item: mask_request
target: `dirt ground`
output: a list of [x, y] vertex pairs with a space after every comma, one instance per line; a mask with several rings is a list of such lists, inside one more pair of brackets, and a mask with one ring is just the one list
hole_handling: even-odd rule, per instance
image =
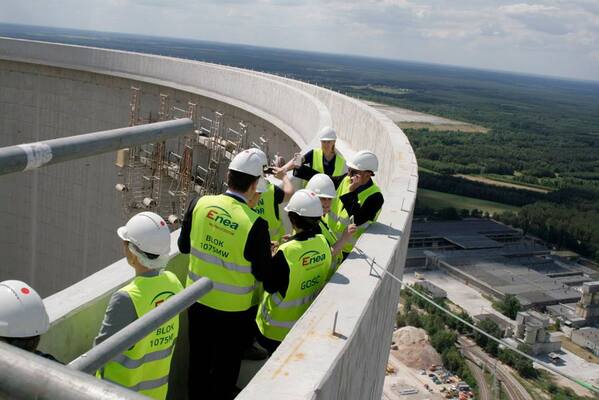
[[411, 128], [416, 129], [426, 128], [435, 131], [457, 131], [473, 133], [485, 133], [489, 130], [484, 127], [460, 121], [453, 120], [429, 114], [419, 112], [399, 107], [391, 106], [368, 101], [363, 102], [383, 113], [403, 129]]

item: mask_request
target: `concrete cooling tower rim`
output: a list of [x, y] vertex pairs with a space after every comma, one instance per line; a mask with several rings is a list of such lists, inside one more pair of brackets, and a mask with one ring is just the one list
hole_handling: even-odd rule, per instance
[[[82, 71], [160, 85], [204, 96], [241, 108], [273, 124], [293, 140], [303, 151], [319, 143], [315, 135], [325, 125], [333, 126], [340, 138], [338, 146], [345, 155], [364, 148], [373, 151], [379, 157], [379, 169], [375, 179], [383, 191], [385, 202], [379, 218], [358, 241], [355, 249], [269, 360], [249, 383], [237, 398], [243, 400], [269, 398], [304, 399], [380, 399], [400, 288], [395, 282], [381, 276], [370, 266], [374, 263], [399, 277], [403, 275], [418, 180], [417, 162], [407, 137], [391, 120], [356, 99], [310, 84], [264, 73], [196, 61], [128, 52], [14, 39], [0, 38], [0, 59]], [[110, 294], [130, 280], [134, 274], [123, 259], [45, 299], [53, 327], [42, 339], [42, 349], [63, 354], [66, 363], [89, 347]], [[186, 258], [173, 250], [172, 268], [186, 268]], [[173, 232], [172, 240], [175, 250], [178, 233]]]

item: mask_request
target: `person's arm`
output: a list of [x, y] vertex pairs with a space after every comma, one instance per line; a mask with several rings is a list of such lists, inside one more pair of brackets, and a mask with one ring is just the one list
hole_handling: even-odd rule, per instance
[[289, 276], [290, 270], [286, 259], [281, 251], [277, 251], [277, 252], [272, 259], [272, 276], [263, 282], [263, 286], [265, 291], [272, 294], [278, 292], [284, 297], [288, 288], [289, 282]]
[[106, 310], [104, 318], [98, 334], [94, 341], [94, 346], [98, 345], [137, 319], [137, 314], [133, 302], [128, 294], [122, 291], [116, 291], [112, 295]]
[[283, 184], [283, 188], [282, 189], [275, 185], [275, 204], [279, 205], [284, 202], [288, 202], [293, 194], [294, 192], [294, 188], [286, 173], [278, 173], [275, 177], [281, 180]]
[[190, 236], [191, 232], [193, 211], [197, 202], [200, 197], [196, 197], [191, 200], [185, 213], [182, 223], [179, 237], [177, 243], [180, 253], [185, 254], [189, 254], [191, 250], [191, 240]]
[[351, 224], [346, 227], [343, 233], [341, 238], [335, 242], [335, 243], [331, 248], [333, 258], [340, 254], [343, 248], [357, 230], [356, 224]]
[[[294, 163], [294, 157], [292, 157], [290, 161], [286, 163], [283, 167], [279, 168], [275, 168], [275, 173], [277, 174], [281, 173], [285, 173], [294, 169], [298, 168]], [[313, 150], [311, 150], [302, 156], [302, 160], [301, 163], [302, 165], [306, 164], [310, 165], [312, 164]], [[295, 153], [298, 154], [300, 153]]]
[[375, 216], [382, 207], [384, 200], [381, 193], [376, 193], [368, 197], [362, 206], [359, 206], [357, 194], [354, 192], [350, 192], [340, 197], [340, 198], [346, 211], [348, 212], [348, 215], [354, 217], [354, 223], [358, 226], [375, 219]]
[[263, 218], [258, 218], [252, 227], [248, 235], [244, 250], [244, 256], [251, 264], [251, 272], [258, 281], [264, 282], [271, 279], [272, 262], [271, 245], [267, 222]]

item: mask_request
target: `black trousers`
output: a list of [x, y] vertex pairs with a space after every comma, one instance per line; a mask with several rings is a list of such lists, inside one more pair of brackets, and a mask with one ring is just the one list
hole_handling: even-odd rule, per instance
[[250, 310], [238, 312], [227, 312], [214, 309], [195, 302], [188, 310], [189, 326], [189, 375], [188, 388], [189, 400], [203, 399], [226, 400], [234, 398], [234, 390], [239, 374], [243, 350], [253, 334], [255, 314]]
[[[280, 341], [275, 340], [268, 338], [261, 334], [262, 333], [258, 331], [256, 339], [259, 344], [265, 349], [266, 349], [270, 357], [278, 347], [281, 343]], [[257, 327], [256, 325], [256, 329], [259, 329]]]

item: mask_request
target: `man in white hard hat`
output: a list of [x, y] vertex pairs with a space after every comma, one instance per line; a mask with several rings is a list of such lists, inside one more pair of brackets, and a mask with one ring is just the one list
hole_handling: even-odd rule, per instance
[[306, 189], [314, 192], [320, 200], [323, 211], [322, 217], [319, 221], [320, 233], [325, 237], [331, 248], [333, 260], [329, 276], [332, 276], [343, 260], [342, 250], [346, 244], [357, 230], [356, 224], [349, 224], [339, 239], [327, 224], [328, 216], [331, 210], [332, 202], [337, 196], [336, 189], [334, 183], [330, 177], [324, 174], [316, 174], [307, 182]]
[[296, 157], [301, 157], [301, 161], [293, 159], [276, 172], [286, 172], [298, 167], [298, 164], [306, 166], [316, 173], [323, 173], [331, 177], [335, 177], [342, 176], [347, 170], [344, 157], [336, 150], [335, 146], [337, 138], [336, 132], [333, 128], [326, 126], [320, 130], [318, 134], [320, 141], [321, 147], [309, 151], [302, 156], [297, 154]]
[[[170, 231], [165, 221], [157, 214], [150, 212], [141, 212], [130, 219], [125, 226], [118, 228], [117, 233], [123, 243], [123, 249], [128, 263], [135, 271], [135, 277], [129, 284], [114, 293], [110, 300], [98, 335], [95, 340], [96, 346], [129, 324], [161, 304], [172, 296], [183, 290], [182, 284], [172, 272], [162, 271], [169, 259], [170, 247]], [[168, 391], [168, 383], [171, 360], [179, 329], [179, 317], [177, 316], [162, 325], [151, 334], [120, 355], [113, 359], [97, 372], [97, 377], [123, 386], [155, 399], [165, 399]]]
[[188, 285], [204, 276], [214, 281], [214, 288], [189, 308], [190, 365], [189, 370], [189, 398], [231, 399], [235, 396], [243, 349], [254, 331], [252, 307], [256, 285], [261, 281], [266, 291], [273, 283], [270, 242], [267, 222], [248, 206], [248, 200], [253, 198], [263, 173], [263, 160], [255, 151], [245, 150], [235, 156], [229, 166], [227, 179], [228, 189], [223, 195], [205, 196], [192, 200], [185, 214], [178, 243], [181, 253], [190, 253], [188, 277]]
[[[383, 194], [372, 179], [378, 168], [378, 160], [375, 154], [368, 150], [357, 151], [347, 162], [348, 172], [341, 176], [331, 178], [337, 190], [337, 197], [333, 200], [330, 213], [326, 219], [327, 224], [339, 240], [348, 226], [354, 222], [357, 226], [357, 230], [342, 250], [344, 259], [350, 253], [357, 240], [368, 227], [368, 226], [376, 221], [384, 202]], [[305, 180], [311, 179], [315, 174], [308, 168], [303, 166], [294, 170], [294, 175]]]
[[[294, 189], [286, 174], [280, 173], [274, 177], [281, 180], [283, 184], [282, 189], [265, 179], [260, 179], [257, 189], [257, 195], [250, 202], [250, 207], [261, 217], [267, 221], [269, 229], [270, 239], [277, 242], [281, 239], [284, 234], [284, 230], [279, 208], [280, 204], [289, 201], [294, 191]], [[263, 163], [264, 174], [275, 172], [273, 168], [268, 167], [268, 160], [266, 154], [261, 150], [256, 148], [248, 149], [259, 156]]]
[[0, 340], [7, 343], [46, 358], [56, 361], [55, 357], [37, 350], [41, 335], [48, 331], [49, 327], [49, 318], [42, 300], [36, 291], [24, 282], [16, 280], [7, 280], [0, 283]]
[[314, 192], [302, 188], [294, 194], [285, 208], [295, 232], [290, 240], [279, 246], [278, 250], [273, 259], [273, 271], [278, 277], [276, 285], [265, 288], [268, 293], [263, 297], [256, 318], [256, 323], [260, 332], [258, 342], [272, 354], [296, 322], [309, 307], [326, 283], [332, 261], [331, 248], [320, 231], [318, 223], [323, 213], [322, 207], [319, 199]]

